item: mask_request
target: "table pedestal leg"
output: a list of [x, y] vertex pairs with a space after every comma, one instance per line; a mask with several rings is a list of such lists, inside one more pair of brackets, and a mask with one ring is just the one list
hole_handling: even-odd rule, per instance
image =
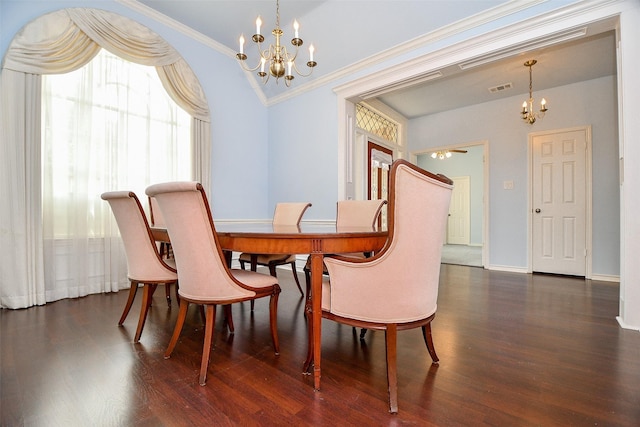
[[319, 390], [321, 373], [320, 365], [321, 359], [321, 339], [322, 301], [321, 303], [322, 293], [323, 255], [320, 251], [311, 253], [311, 293], [307, 297], [305, 308], [305, 315], [307, 319], [308, 337], [308, 348], [307, 357], [303, 369], [303, 373], [309, 373], [313, 365], [314, 385], [314, 389]]

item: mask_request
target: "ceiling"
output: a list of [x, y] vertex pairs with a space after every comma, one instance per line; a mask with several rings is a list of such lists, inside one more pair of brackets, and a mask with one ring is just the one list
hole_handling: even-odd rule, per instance
[[[315, 48], [314, 58], [318, 63], [311, 77], [294, 79], [293, 86], [302, 86], [314, 80], [347, 70], [383, 51], [390, 50], [435, 30], [490, 9], [516, 3], [502, 0], [459, 0], [455, 1], [433, 0], [280, 0], [280, 24], [288, 47], [294, 18], [300, 23], [300, 37], [305, 41], [300, 54], [306, 63], [308, 44], [313, 44]], [[379, 95], [378, 99], [409, 119], [447, 110], [527, 93], [529, 84], [528, 70], [522, 63], [534, 57], [538, 62], [533, 68], [534, 96], [544, 89], [616, 74], [615, 39], [611, 24], [596, 23], [585, 29], [585, 35], [568, 42], [519, 53], [464, 70], [456, 64], [440, 70], [443, 76], [423, 83]], [[261, 34], [265, 35], [266, 42], [271, 41], [270, 30], [275, 27], [276, 0], [120, 0], [151, 15], [161, 16], [210, 40], [224, 53], [233, 56], [238, 49], [238, 39], [241, 33], [248, 41], [255, 30], [255, 19], [259, 14], [263, 22]], [[265, 85], [258, 84], [267, 99], [281, 95], [288, 90], [281, 80], [278, 84], [271, 80]], [[256, 62], [257, 52], [249, 40], [245, 45], [245, 53]], [[511, 83], [511, 89], [491, 93], [489, 88]], [[561, 6], [574, 0], [554, 0]]]

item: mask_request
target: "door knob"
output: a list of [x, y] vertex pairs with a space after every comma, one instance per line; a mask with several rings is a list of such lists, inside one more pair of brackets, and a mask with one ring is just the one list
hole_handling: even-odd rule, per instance
[[541, 211], [538, 207], [536, 210], [535, 208], [535, 213], [540, 213]]

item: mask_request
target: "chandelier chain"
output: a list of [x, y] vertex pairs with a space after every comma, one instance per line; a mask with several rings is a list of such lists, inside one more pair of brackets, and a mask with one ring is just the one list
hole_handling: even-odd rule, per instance
[[531, 65], [529, 65], [529, 98], [532, 98], [532, 68], [533, 64]]

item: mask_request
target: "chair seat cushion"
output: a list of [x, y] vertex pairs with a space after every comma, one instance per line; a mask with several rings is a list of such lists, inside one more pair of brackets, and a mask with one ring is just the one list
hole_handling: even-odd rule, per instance
[[278, 284], [278, 279], [274, 277], [269, 275], [250, 271], [246, 270], [236, 269], [231, 269], [231, 273], [235, 279], [251, 287], [258, 288], [265, 288], [273, 286]]
[[[262, 265], [268, 265], [271, 263], [283, 264], [287, 264], [295, 261], [296, 259], [295, 255], [284, 254], [257, 254], [257, 264]], [[238, 259], [245, 262], [251, 262], [251, 258], [252, 254], [248, 253], [242, 253]]]

